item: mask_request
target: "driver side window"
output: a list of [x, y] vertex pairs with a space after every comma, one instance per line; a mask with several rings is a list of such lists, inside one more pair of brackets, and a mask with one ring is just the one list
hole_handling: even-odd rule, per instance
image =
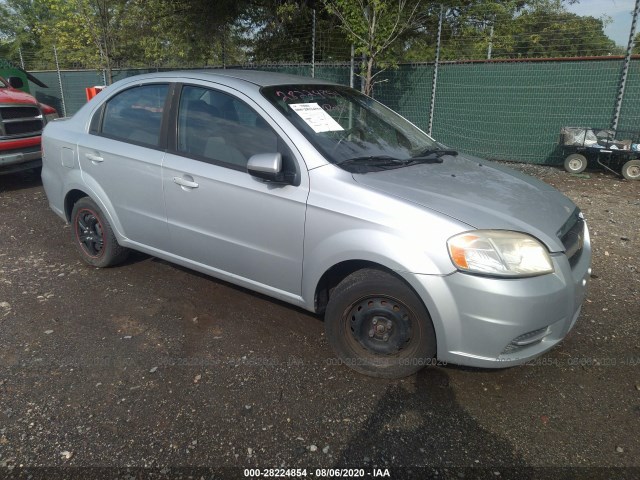
[[196, 86], [183, 86], [178, 111], [178, 129], [177, 144], [178, 152], [198, 159], [240, 170], [246, 170], [247, 161], [253, 155], [263, 153], [282, 152], [282, 143], [275, 132], [259, 114], [239, 99], [223, 92]]

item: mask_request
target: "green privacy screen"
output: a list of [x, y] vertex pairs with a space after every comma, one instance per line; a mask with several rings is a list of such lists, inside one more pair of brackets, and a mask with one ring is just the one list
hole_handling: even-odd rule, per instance
[[[610, 127], [614, 111], [623, 62], [619, 57], [602, 59], [525, 61], [499, 61], [439, 64], [432, 135], [441, 142], [465, 152], [487, 158], [544, 164], [558, 164], [562, 159], [557, 140], [562, 126]], [[434, 64], [404, 65], [379, 73], [374, 92], [375, 98], [397, 111], [423, 129], [427, 130]], [[640, 59], [634, 59], [631, 64], [619, 122], [619, 130], [640, 130]], [[85, 102], [85, 87], [102, 84], [102, 73], [64, 71], [61, 73], [67, 116], [76, 112]], [[33, 72], [51, 87], [45, 90], [31, 85], [35, 95], [61, 110], [61, 102], [56, 72]], [[349, 85], [349, 65], [315, 65], [315, 77]], [[311, 64], [272, 65], [257, 65], [256, 69], [311, 76]], [[114, 80], [149, 71], [131, 70], [114, 70]], [[357, 76], [354, 80], [357, 89], [360, 82]]]

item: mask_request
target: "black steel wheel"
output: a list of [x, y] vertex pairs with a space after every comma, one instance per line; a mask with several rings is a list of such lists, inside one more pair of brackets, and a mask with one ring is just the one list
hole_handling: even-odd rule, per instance
[[106, 267], [115, 265], [122, 262], [127, 256], [130, 251], [118, 244], [112, 229], [108, 221], [94, 201], [87, 197], [83, 197], [75, 203], [71, 216], [72, 236], [74, 243], [82, 258], [86, 263], [98, 267]]
[[631, 160], [625, 163], [622, 168], [622, 174], [625, 179], [630, 180], [640, 180], [640, 160]]
[[567, 172], [576, 174], [584, 171], [587, 167], [587, 158], [581, 154], [575, 153], [567, 156], [564, 162], [564, 167]]
[[426, 365], [431, 364], [436, 352], [436, 342], [434, 329], [427, 311], [419, 298], [402, 280], [387, 272], [373, 269], [363, 269], [352, 274], [343, 280], [332, 292], [325, 312], [325, 330], [327, 338], [342, 363], [359, 372], [372, 376], [386, 378], [400, 378], [413, 374]]

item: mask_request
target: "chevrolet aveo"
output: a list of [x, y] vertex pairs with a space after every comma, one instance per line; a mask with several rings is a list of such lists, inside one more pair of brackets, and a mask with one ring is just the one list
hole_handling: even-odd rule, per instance
[[500, 166], [457, 152], [437, 142], [390, 109], [352, 89], [324, 81], [267, 72], [222, 70], [157, 73], [124, 79], [107, 88], [71, 118], [54, 121], [44, 129], [42, 179], [51, 208], [71, 225], [72, 239], [81, 257], [96, 268], [119, 264], [133, 248], [324, 315], [327, 339], [341, 361], [363, 374], [391, 378], [409, 375], [433, 360], [480, 367], [504, 367], [523, 363], [558, 344], [576, 323], [586, 291], [591, 259], [589, 235], [583, 216], [573, 202], [547, 184]]

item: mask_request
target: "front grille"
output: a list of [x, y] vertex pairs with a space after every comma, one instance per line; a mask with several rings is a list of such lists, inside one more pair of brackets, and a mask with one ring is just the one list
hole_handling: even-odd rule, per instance
[[40, 115], [40, 111], [36, 107], [30, 106], [3, 106], [0, 110], [0, 115], [3, 120], [30, 118], [38, 117]]
[[42, 129], [42, 120], [31, 120], [29, 121], [23, 121], [12, 123], [5, 123], [5, 134], [8, 136], [19, 135], [31, 133], [40, 133]]
[[43, 119], [40, 110], [35, 106], [0, 106], [0, 137], [7, 138], [16, 138], [40, 135], [43, 128]]
[[569, 219], [558, 233], [558, 235], [561, 240], [570, 264], [573, 267], [578, 261], [582, 252], [584, 244], [584, 232], [585, 222], [580, 212], [577, 208]]

